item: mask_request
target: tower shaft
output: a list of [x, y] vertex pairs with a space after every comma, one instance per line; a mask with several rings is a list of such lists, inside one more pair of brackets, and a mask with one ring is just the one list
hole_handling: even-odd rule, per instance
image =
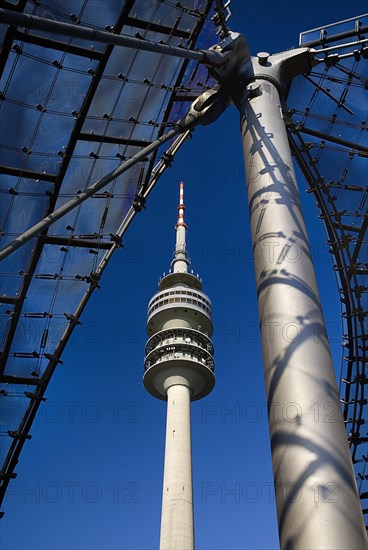
[[190, 408], [190, 389], [187, 385], [175, 384], [167, 389], [167, 417], [165, 455], [161, 521], [160, 550], [170, 550], [179, 549], [192, 550], [194, 546], [194, 531], [192, 483], [191, 446]]

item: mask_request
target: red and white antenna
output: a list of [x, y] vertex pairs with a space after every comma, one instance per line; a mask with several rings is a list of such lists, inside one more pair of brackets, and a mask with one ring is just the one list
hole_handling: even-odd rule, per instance
[[189, 262], [186, 250], [186, 234], [187, 226], [184, 220], [185, 205], [184, 204], [184, 184], [182, 181], [180, 184], [179, 200], [178, 211], [178, 218], [176, 226], [176, 244], [173, 263], [172, 264], [174, 272], [187, 272]]
[[185, 224], [184, 217], [185, 208], [184, 201], [184, 184], [182, 181], [180, 184], [179, 200], [178, 211], [178, 219], [176, 227], [180, 226], [184, 226], [187, 230], [187, 225]]

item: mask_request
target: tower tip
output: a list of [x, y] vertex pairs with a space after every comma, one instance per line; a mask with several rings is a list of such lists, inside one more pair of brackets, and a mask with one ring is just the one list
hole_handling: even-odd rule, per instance
[[179, 204], [178, 207], [178, 218], [176, 226], [176, 245], [174, 255], [174, 259], [172, 263], [173, 268], [174, 272], [187, 272], [187, 270], [189, 263], [188, 257], [186, 249], [186, 234], [187, 226], [184, 220], [184, 213], [185, 209], [184, 200], [184, 182], [180, 182]]

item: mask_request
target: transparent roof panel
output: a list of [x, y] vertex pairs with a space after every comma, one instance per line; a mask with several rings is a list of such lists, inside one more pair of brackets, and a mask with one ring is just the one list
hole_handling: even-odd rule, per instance
[[[183, 85], [195, 97], [204, 91], [204, 85], [195, 84], [190, 76], [196, 73], [196, 63], [161, 54], [111, 46], [107, 44], [38, 30], [0, 25], [2, 39], [8, 45], [1, 51], [0, 111], [3, 123], [9, 130], [0, 139], [0, 191], [1, 195], [0, 242], [2, 247], [140, 151], [172, 127], [183, 108], [182, 102], [176, 100]], [[16, 404], [13, 415], [1, 426], [3, 476], [0, 485], [2, 498], [16, 463], [11, 444], [20, 449], [22, 444], [8, 433], [21, 430], [29, 413], [28, 404], [38, 405], [68, 339], [79, 322], [78, 317], [97, 285], [105, 265], [120, 242], [125, 229], [141, 206], [141, 201], [153, 175], [161, 173], [166, 166], [164, 154], [172, 141], [155, 152], [151, 152], [84, 203], [51, 225], [49, 229], [14, 252], [3, 261], [1, 275], [0, 317], [2, 352], [2, 386], [0, 398]], [[139, 0], [129, 3], [76, 0], [72, 6], [60, 0], [28, 1], [21, 5], [24, 13], [76, 25], [85, 25], [93, 28], [187, 48], [208, 47], [217, 41], [215, 25], [211, 22], [212, 0], [186, 0], [183, 5], [161, 0]], [[208, 83], [207, 70], [200, 67], [202, 83]]]

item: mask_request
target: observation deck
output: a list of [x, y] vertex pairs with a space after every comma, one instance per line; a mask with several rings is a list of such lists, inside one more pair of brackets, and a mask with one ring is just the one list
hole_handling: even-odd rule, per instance
[[146, 388], [151, 394], [160, 399], [166, 400], [168, 387], [173, 384], [185, 385], [190, 388], [191, 400], [196, 400], [208, 395], [215, 385], [213, 352], [214, 348], [210, 338], [213, 332], [212, 313], [212, 305], [210, 299], [202, 290], [202, 282], [199, 276], [188, 270], [189, 262], [186, 250], [186, 225], [184, 221], [183, 184], [181, 184], [181, 202], [179, 206], [179, 217], [176, 229], [176, 245], [173, 263], [173, 271], [163, 276], [159, 282], [159, 290], [151, 299], [148, 306], [147, 325], [147, 333], [149, 337], [145, 350], [146, 355], [144, 365], [145, 372], [143, 381]]

